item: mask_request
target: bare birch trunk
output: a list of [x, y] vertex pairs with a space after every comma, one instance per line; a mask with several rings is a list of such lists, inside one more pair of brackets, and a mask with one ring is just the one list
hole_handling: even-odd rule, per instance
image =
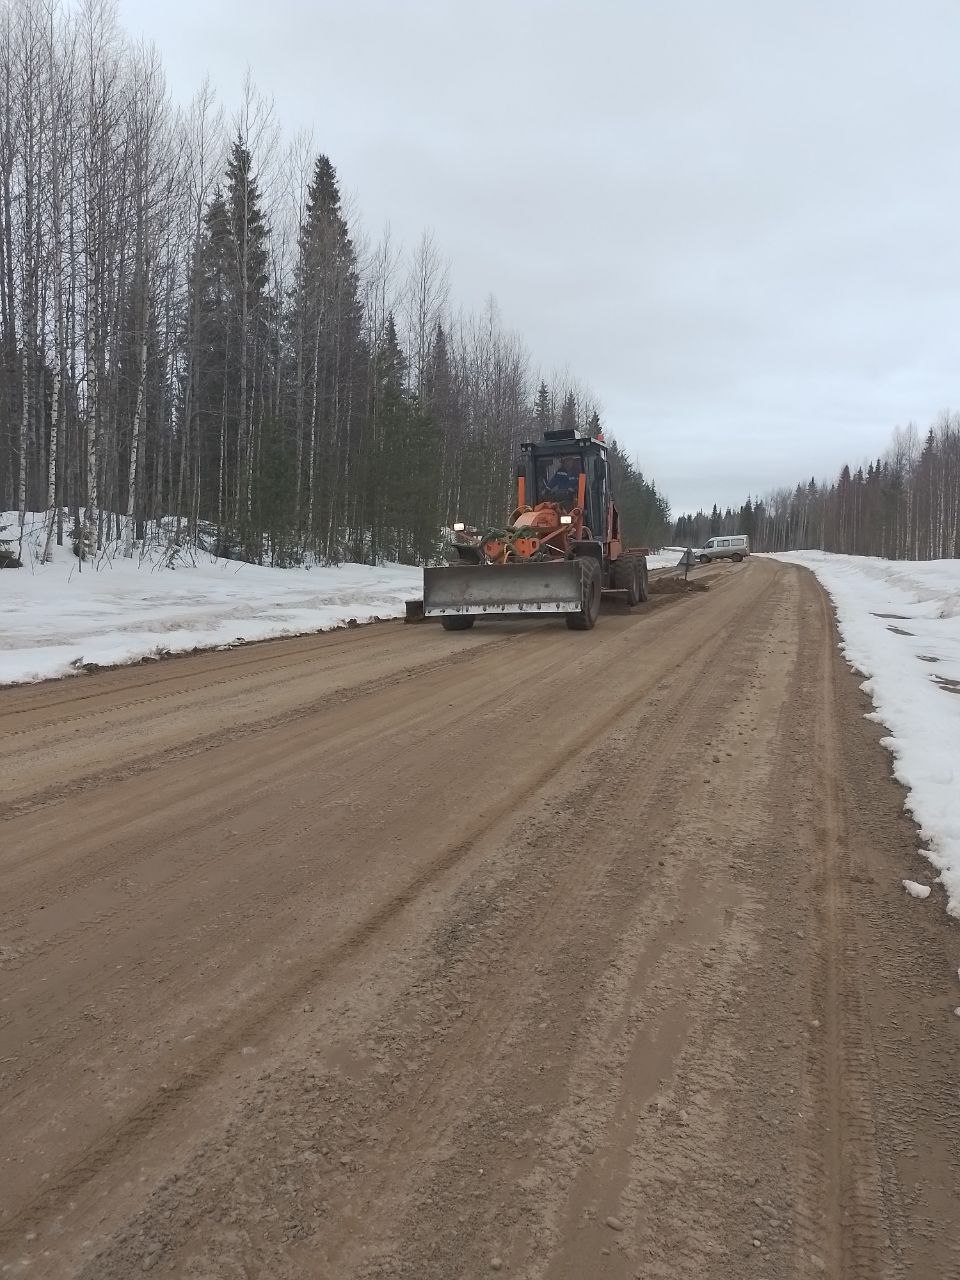
[[124, 547], [124, 558], [132, 559], [135, 531], [135, 513], [138, 490], [138, 471], [141, 447], [141, 428], [143, 412], [148, 342], [149, 308], [149, 295], [148, 282], [150, 266], [149, 254], [145, 252], [143, 256], [143, 274], [140, 316], [140, 335], [138, 377], [132, 427], [128, 476], [128, 490]]

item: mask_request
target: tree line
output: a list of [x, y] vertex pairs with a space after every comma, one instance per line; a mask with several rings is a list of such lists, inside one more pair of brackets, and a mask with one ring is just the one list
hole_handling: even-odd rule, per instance
[[887, 453], [855, 469], [845, 464], [836, 479], [828, 483], [812, 478], [791, 488], [781, 488], [754, 502], [749, 496], [739, 510], [713, 508], [711, 512], [681, 515], [674, 526], [678, 543], [700, 545], [707, 537], [737, 532], [747, 534], [758, 551], [778, 551], [813, 548], [842, 553], [914, 560], [960, 557], [960, 414], [943, 413], [924, 434], [913, 425], [895, 431]]
[[[247, 80], [239, 109], [228, 121], [205, 86], [186, 110], [171, 104], [158, 56], [126, 39], [110, 0], [59, 6], [55, 0], [8, 0], [0, 21], [0, 510], [47, 511], [45, 550], [68, 537], [81, 555], [119, 537], [128, 555], [145, 528], [163, 519], [178, 540], [205, 539], [223, 554], [285, 566], [305, 559], [420, 562], [436, 554], [443, 526], [455, 516], [490, 525], [508, 509], [513, 459], [521, 437], [562, 419], [583, 428], [598, 415], [593, 396], [570, 377], [537, 382], [530, 354], [519, 336], [504, 328], [492, 299], [478, 316], [456, 311], [451, 304], [447, 267], [427, 233], [412, 253], [398, 251], [387, 234], [374, 243], [347, 207], [331, 160], [302, 137], [285, 144], [270, 109]], [[669, 520], [667, 504], [626, 456], [614, 450], [630, 537], [659, 541]]]

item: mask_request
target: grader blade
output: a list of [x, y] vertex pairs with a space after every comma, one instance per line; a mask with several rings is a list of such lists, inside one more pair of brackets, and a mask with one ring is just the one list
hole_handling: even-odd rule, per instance
[[559, 615], [577, 613], [582, 607], [583, 568], [578, 560], [563, 561], [513, 562], [503, 565], [462, 565], [424, 569], [423, 609], [425, 617], [521, 615]]

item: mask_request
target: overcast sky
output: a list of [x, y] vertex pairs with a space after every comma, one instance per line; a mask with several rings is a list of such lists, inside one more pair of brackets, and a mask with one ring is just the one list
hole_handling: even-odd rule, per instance
[[427, 227], [452, 263], [453, 298], [470, 308], [495, 295], [505, 324], [520, 331], [544, 372], [567, 367], [596, 390], [608, 431], [622, 440], [667, 493], [675, 512], [755, 494], [879, 454], [896, 424], [927, 424], [943, 408], [960, 408], [960, 3], [956, 0], [593, 0], [335, 0], [120, 0], [126, 29], [158, 44], [175, 98], [187, 100], [208, 72], [226, 107], [235, 106], [248, 64], [260, 90], [273, 98], [285, 132], [311, 127], [372, 232], [389, 222], [396, 237], [412, 245]]

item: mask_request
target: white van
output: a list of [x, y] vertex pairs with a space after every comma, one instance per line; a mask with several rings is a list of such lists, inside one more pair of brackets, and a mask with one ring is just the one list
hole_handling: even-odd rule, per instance
[[714, 537], [709, 539], [702, 548], [694, 553], [702, 564], [707, 564], [713, 561], [728, 558], [735, 562], [739, 562], [750, 554], [749, 539], [743, 535], [732, 535], [724, 537]]

